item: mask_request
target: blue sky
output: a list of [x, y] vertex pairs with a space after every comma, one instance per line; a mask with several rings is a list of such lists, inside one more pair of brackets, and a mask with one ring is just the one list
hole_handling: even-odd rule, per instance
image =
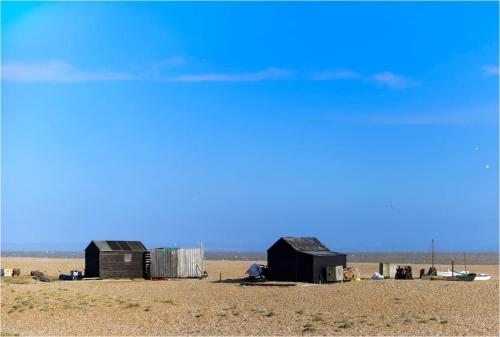
[[2, 2], [2, 249], [55, 249], [82, 250], [91, 239], [140, 239], [148, 246], [171, 245], [195, 246], [201, 239], [209, 250], [265, 250], [280, 236], [317, 236], [334, 250], [375, 251], [428, 250], [433, 237], [439, 250], [498, 251], [498, 205], [499, 3], [394, 3], [184, 3], [138, 2], [22, 3]]

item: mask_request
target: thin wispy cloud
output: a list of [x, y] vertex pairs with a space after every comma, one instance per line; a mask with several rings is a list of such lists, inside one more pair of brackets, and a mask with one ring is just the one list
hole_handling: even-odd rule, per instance
[[[177, 82], [242, 82], [272, 80], [276, 80], [290, 78], [295, 74], [295, 71], [286, 69], [276, 68], [271, 68], [260, 71], [240, 73], [216, 73], [184, 74], [172, 76], [164, 75], [157, 70], [153, 71], [150, 70], [142, 72], [108, 71], [84, 71], [77, 68], [64, 61], [51, 61], [44, 63], [31, 63], [15, 62], [7, 63], [2, 65], [2, 80], [17, 82], [53, 82], [66, 83], [89, 82], [112, 81], [128, 81], [135, 80]], [[180, 66], [186, 62], [183, 58], [177, 57], [161, 61], [153, 66], [157, 68], [163, 66]]]
[[403, 89], [415, 86], [419, 84], [419, 81], [412, 80], [403, 75], [387, 71], [373, 74], [364, 74], [350, 70], [327, 70], [323, 71], [316, 71], [307, 73], [307, 78], [311, 80], [323, 81], [346, 80], [358, 80], [368, 82], [375, 82], [391, 89]]
[[120, 81], [137, 79], [136, 75], [126, 72], [104, 71], [84, 71], [77, 69], [64, 61], [52, 61], [45, 63], [41, 63], [35, 64], [16, 62], [9, 63], [2, 65], [2, 79], [15, 82], [59, 82], [64, 83], [87, 82], [112, 81]]
[[[11, 62], [2, 65], [2, 80], [14, 82], [44, 82], [67, 83], [117, 81], [147, 81], [192, 83], [215, 82], [252, 82], [274, 80], [284, 80], [295, 79], [299, 73], [293, 69], [272, 68], [251, 72], [231, 72], [179, 73], [179, 67], [185, 65], [186, 61], [182, 56], [176, 56], [152, 64], [147, 68], [135, 67], [134, 70], [122, 71], [100, 70], [83, 70], [76, 67], [67, 62], [58, 60], [41, 63]], [[391, 89], [404, 89], [415, 85], [419, 83], [409, 79], [404, 76], [390, 72], [386, 72], [370, 75], [364, 75], [355, 71], [345, 70], [332, 70], [309, 72], [302, 79], [319, 81], [340, 80], [360, 80], [380, 83]], [[176, 71], [175, 75], [169, 74]]]
[[358, 79], [362, 77], [359, 73], [354, 71], [348, 70], [326, 70], [324, 71], [314, 71], [309, 73], [307, 77], [310, 79], [324, 81], [329, 80], [352, 79]]
[[485, 124], [496, 125], [497, 121], [498, 108], [494, 106], [489, 107], [477, 107], [465, 109], [442, 109], [448, 112], [436, 111], [434, 113], [424, 112], [394, 112], [390, 113], [388, 112], [364, 114], [352, 113], [354, 114], [331, 114], [326, 116], [326, 118], [333, 121], [364, 124], [395, 125], [423, 126], [427, 125], [446, 126], [463, 126]]
[[415, 86], [419, 84], [419, 82], [410, 79], [403, 75], [397, 74], [387, 71], [379, 73], [373, 74], [371, 77], [374, 81], [379, 83], [392, 89], [403, 89]]
[[165, 81], [180, 82], [248, 82], [252, 81], [275, 80], [291, 78], [296, 73], [292, 70], [277, 68], [271, 68], [262, 71], [242, 73], [215, 73], [193, 74], [174, 76], [165, 78]]
[[487, 74], [490, 75], [499, 75], [500, 73], [499, 66], [486, 65], [482, 67], [482, 71]]

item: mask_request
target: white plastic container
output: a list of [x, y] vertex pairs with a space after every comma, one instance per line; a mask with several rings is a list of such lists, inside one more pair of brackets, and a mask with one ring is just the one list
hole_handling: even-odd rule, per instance
[[384, 263], [379, 263], [379, 274], [383, 275], [385, 279], [386, 278], [390, 278], [394, 279], [396, 274], [397, 266], [396, 264]]

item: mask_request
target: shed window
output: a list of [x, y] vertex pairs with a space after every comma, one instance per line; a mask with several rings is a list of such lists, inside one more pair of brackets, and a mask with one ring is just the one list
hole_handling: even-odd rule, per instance
[[128, 253], [126, 254], [124, 254], [124, 262], [127, 263], [132, 261], [132, 254]]

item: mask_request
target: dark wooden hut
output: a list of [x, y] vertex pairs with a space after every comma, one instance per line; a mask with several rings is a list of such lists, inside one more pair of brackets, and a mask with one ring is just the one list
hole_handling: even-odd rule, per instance
[[346, 269], [346, 254], [331, 251], [317, 239], [313, 237], [282, 237], [267, 250], [268, 262], [268, 279], [278, 281], [286, 281], [316, 283], [322, 283], [326, 282], [326, 268], [329, 267], [341, 266]]
[[148, 252], [144, 245], [139, 241], [106, 241], [94, 240], [89, 244], [85, 250], [85, 268], [84, 277], [98, 277], [102, 279], [111, 278], [143, 278], [144, 272], [144, 265], [145, 253]]

